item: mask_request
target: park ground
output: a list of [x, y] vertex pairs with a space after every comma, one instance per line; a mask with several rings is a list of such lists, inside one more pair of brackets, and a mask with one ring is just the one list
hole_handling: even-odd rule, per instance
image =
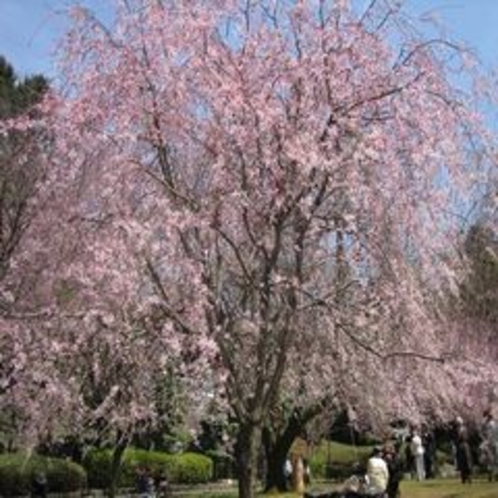
[[[489, 483], [483, 478], [476, 479], [471, 485], [462, 485], [459, 480], [455, 479], [440, 479], [428, 480], [423, 482], [409, 481], [403, 481], [401, 484], [401, 493], [400, 498], [498, 498], [498, 482]], [[235, 490], [214, 490], [208, 491], [206, 489], [200, 491], [181, 493], [184, 498], [234, 498], [238, 495]], [[299, 498], [300, 495], [293, 493], [276, 494], [263, 494], [257, 495], [263, 497], [265, 496], [273, 498]], [[316, 489], [327, 490], [327, 485], [321, 483], [310, 488], [312, 490]]]
[[456, 479], [441, 479], [439, 480], [430, 480], [420, 483], [412, 481], [406, 481], [401, 483], [401, 498], [498, 498], [498, 482], [490, 483], [483, 479], [477, 480], [472, 485], [463, 485]]

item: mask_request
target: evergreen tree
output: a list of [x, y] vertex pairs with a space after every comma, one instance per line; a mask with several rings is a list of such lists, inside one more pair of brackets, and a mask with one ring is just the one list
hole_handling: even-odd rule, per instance
[[[42, 174], [39, 164], [36, 158], [39, 153], [42, 142], [39, 133], [31, 131], [27, 132], [13, 131], [0, 139], [0, 281], [5, 274], [9, 261], [28, 225], [31, 218], [30, 201], [33, 197]], [[0, 120], [17, 117], [23, 113], [30, 111], [33, 107], [42, 97], [48, 88], [47, 80], [42, 75], [37, 75], [19, 79], [12, 66], [4, 57], [0, 56]]]

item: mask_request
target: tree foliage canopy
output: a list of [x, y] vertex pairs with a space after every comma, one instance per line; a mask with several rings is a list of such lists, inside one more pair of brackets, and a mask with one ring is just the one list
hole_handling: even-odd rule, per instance
[[[465, 54], [444, 38], [424, 40], [389, 2], [373, 1], [360, 15], [344, 1], [299, 2], [118, 1], [115, 22], [107, 27], [81, 6], [71, 10], [72, 25], [59, 50], [62, 85], [46, 99], [42, 124], [52, 131], [53, 146], [46, 158], [50, 173], [44, 195], [46, 209], [17, 260], [34, 279], [24, 301], [56, 311], [46, 322], [49, 354], [80, 364], [91, 341], [104, 344], [106, 367], [118, 370], [96, 412], [108, 411], [121, 431], [155, 412], [149, 386], [153, 369], [174, 363], [199, 403], [207, 392], [226, 401], [240, 425], [239, 440], [242, 496], [249, 496], [256, 436], [281, 397], [316, 402], [326, 392], [373, 420], [392, 414], [421, 418], [428, 409], [440, 413], [459, 397], [458, 385], [470, 384], [483, 370], [472, 370], [471, 363], [443, 364], [453, 340], [439, 307], [442, 289], [459, 277], [456, 258], [448, 257], [448, 241], [457, 241], [460, 221], [452, 213], [472, 192], [468, 166], [493, 148], [471, 96], [452, 86], [447, 73], [467, 70]], [[54, 378], [65, 387], [63, 401], [79, 413], [82, 377], [57, 370]], [[95, 376], [103, 370], [95, 356], [87, 364]], [[491, 362], [485, 374], [495, 374]]]

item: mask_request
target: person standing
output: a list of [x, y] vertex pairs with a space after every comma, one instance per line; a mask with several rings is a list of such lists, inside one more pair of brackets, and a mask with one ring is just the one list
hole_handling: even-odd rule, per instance
[[154, 488], [156, 491], [156, 498], [170, 498], [171, 494], [170, 486], [164, 469], [161, 469], [157, 474], [154, 483]]
[[304, 477], [304, 468], [303, 461], [301, 457], [297, 455], [293, 456], [292, 464], [293, 472], [292, 476], [293, 484], [293, 491], [300, 495], [304, 493], [305, 486]]
[[47, 478], [44, 472], [38, 471], [33, 475], [31, 494], [31, 498], [47, 498], [47, 491], [48, 485]]
[[292, 491], [292, 482], [293, 468], [292, 463], [289, 457], [287, 457], [284, 464], [284, 468], [283, 470], [285, 478], [286, 485], [286, 489], [290, 491], [291, 489]]
[[405, 446], [404, 450], [405, 456], [405, 472], [409, 473], [412, 479], [414, 478], [415, 474], [415, 464], [414, 457], [411, 450], [411, 446], [412, 434], [411, 429], [409, 434], [405, 440]]
[[472, 482], [472, 460], [470, 448], [468, 432], [461, 417], [457, 417], [455, 421], [456, 427], [456, 439], [455, 443], [456, 447], [456, 454], [457, 468], [460, 474], [461, 482], [471, 484]]
[[155, 495], [154, 490], [154, 482], [148, 467], [140, 467], [137, 469], [136, 482], [136, 490], [140, 498], [154, 498]]
[[399, 495], [399, 485], [403, 475], [403, 466], [395, 446], [389, 442], [384, 448], [383, 457], [387, 464], [389, 476], [386, 491], [388, 498], [397, 498]]
[[424, 449], [422, 439], [417, 429], [414, 427], [410, 445], [411, 452], [413, 456], [415, 465], [416, 478], [419, 482], [425, 479]]
[[421, 434], [422, 443], [424, 450], [424, 460], [425, 478], [430, 479], [434, 478], [434, 463], [436, 451], [436, 448], [434, 435], [427, 425], [423, 424]]
[[488, 471], [488, 478], [490, 482], [498, 476], [498, 425], [493, 416], [491, 408], [484, 411], [483, 417], [484, 419], [482, 429], [482, 435], [483, 441], [481, 445], [481, 453], [483, 454], [486, 467]]

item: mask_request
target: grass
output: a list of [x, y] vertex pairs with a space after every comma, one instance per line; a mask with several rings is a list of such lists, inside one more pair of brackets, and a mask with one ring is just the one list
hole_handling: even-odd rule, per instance
[[401, 498], [498, 498], [498, 482], [490, 483], [484, 480], [474, 481], [472, 485], [462, 484], [456, 479], [437, 479], [423, 482], [405, 481], [401, 483]]
[[[479, 480], [470, 485], [462, 485], [458, 479], [437, 479], [422, 482], [410, 481], [402, 481], [401, 486], [401, 498], [498, 498], [498, 482], [490, 483], [482, 479]], [[238, 496], [233, 489], [222, 492], [205, 493], [200, 492], [182, 495], [191, 498], [235, 498]], [[300, 498], [298, 494], [293, 493], [277, 494], [266, 494], [258, 493], [257, 496], [262, 497], [267, 496], [273, 498]], [[314, 489], [322, 488], [324, 491], [327, 489], [326, 485], [321, 485]], [[331, 485], [328, 489], [333, 489]]]

